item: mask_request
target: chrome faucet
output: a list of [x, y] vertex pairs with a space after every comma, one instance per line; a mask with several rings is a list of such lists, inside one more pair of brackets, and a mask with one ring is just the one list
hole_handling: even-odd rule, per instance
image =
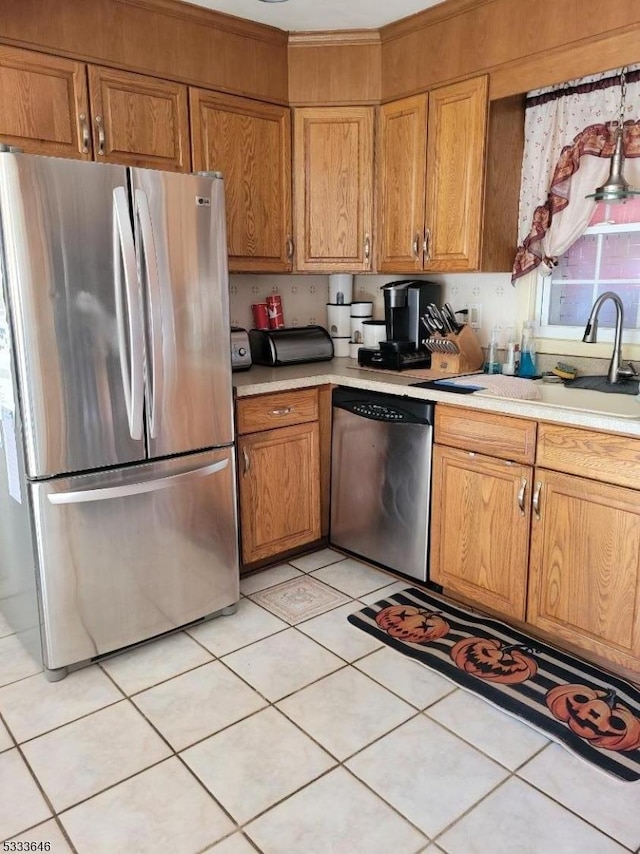
[[603, 303], [609, 298], [613, 301], [616, 311], [614, 346], [607, 377], [607, 381], [612, 384], [621, 382], [627, 379], [637, 376], [637, 372], [629, 362], [626, 367], [622, 367], [621, 347], [624, 311], [622, 302], [617, 294], [609, 291], [600, 295], [593, 304], [583, 337], [583, 343], [593, 343], [597, 342], [598, 320], [598, 314]]

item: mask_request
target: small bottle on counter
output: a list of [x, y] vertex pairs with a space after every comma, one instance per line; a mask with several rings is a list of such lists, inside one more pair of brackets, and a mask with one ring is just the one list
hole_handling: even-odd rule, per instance
[[502, 367], [498, 356], [498, 352], [500, 344], [500, 338], [501, 328], [498, 326], [494, 326], [492, 330], [485, 363], [484, 366], [484, 373], [491, 374], [497, 374], [501, 373]]
[[526, 320], [523, 324], [522, 338], [520, 354], [520, 363], [518, 371], [518, 376], [529, 378], [537, 376], [537, 371], [535, 345], [535, 322]]
[[516, 326], [509, 326], [507, 330], [507, 341], [506, 360], [502, 364], [502, 373], [506, 375], [517, 375], [519, 370], [520, 358], [520, 345], [516, 338]]

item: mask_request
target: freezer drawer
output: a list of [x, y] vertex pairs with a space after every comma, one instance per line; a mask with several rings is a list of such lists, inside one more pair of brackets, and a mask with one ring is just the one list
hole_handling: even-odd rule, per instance
[[98, 656], [173, 629], [233, 604], [239, 599], [239, 577], [234, 458], [233, 446], [214, 451], [107, 472], [31, 484], [38, 555], [38, 576], [43, 625], [44, 664], [50, 671]]

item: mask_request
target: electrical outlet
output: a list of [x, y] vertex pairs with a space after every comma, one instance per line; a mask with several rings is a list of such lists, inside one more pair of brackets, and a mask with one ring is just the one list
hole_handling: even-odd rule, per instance
[[468, 309], [467, 320], [472, 329], [477, 329], [481, 328], [481, 304], [477, 303], [467, 304], [464, 307]]

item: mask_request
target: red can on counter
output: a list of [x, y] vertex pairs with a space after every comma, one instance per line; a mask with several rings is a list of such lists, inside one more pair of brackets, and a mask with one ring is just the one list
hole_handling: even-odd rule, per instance
[[281, 296], [277, 294], [266, 297], [266, 303], [268, 311], [269, 329], [279, 329], [285, 326], [284, 322]]
[[257, 304], [252, 304], [251, 308], [253, 316], [254, 329], [270, 329], [269, 318], [267, 303], [261, 303]]

